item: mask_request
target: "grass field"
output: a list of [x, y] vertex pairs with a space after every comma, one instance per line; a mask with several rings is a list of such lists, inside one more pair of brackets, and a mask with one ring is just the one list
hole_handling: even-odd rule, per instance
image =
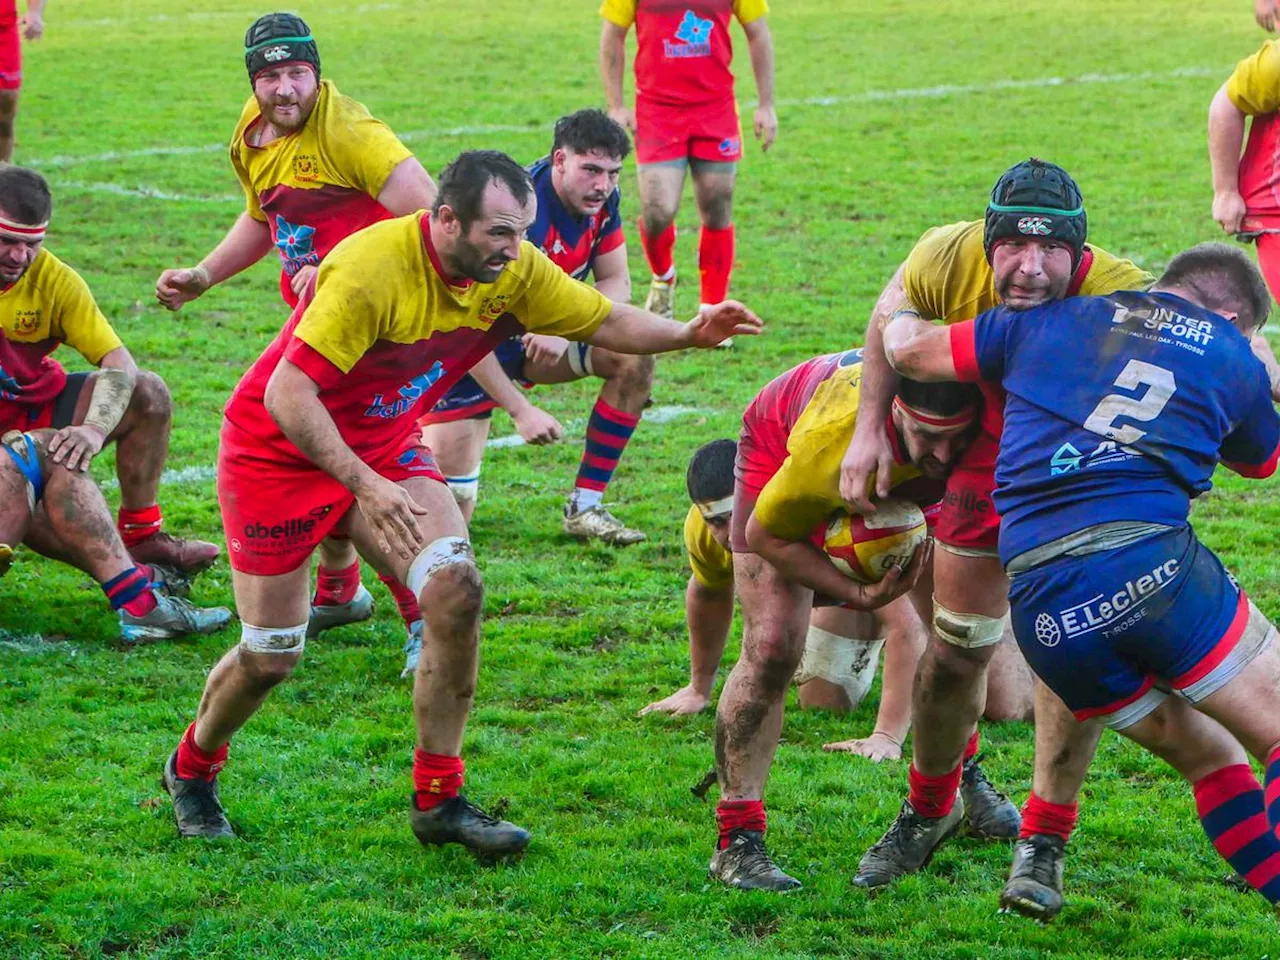
[[[1168, 770], [1113, 737], [1105, 740], [1088, 785], [1067, 871], [1069, 906], [1052, 928], [995, 913], [1008, 848], [953, 841], [922, 874], [872, 900], [848, 884], [859, 856], [895, 814], [905, 787], [905, 764], [876, 765], [820, 752], [821, 743], [870, 729], [873, 703], [849, 720], [792, 713], [769, 787], [772, 848], [807, 887], [787, 898], [727, 892], [704, 877], [713, 835], [712, 806], [688, 791], [710, 765], [711, 717], [636, 720], [636, 709], [685, 679], [681, 530], [687, 455], [706, 439], [734, 435], [742, 406], [766, 380], [800, 359], [858, 342], [877, 291], [926, 226], [979, 215], [994, 176], [1032, 153], [1067, 165], [1086, 192], [1093, 241], [1154, 270], [1185, 244], [1214, 237], [1204, 136], [1206, 105], [1234, 62], [1262, 42], [1246, 2], [1052, 0], [1029, 6], [991, 0], [779, 0], [774, 15], [781, 137], [767, 158], [750, 148], [739, 177], [736, 294], [767, 319], [768, 335], [727, 351], [662, 359], [654, 398], [666, 421], [642, 426], [610, 494], [621, 516], [651, 533], [648, 543], [623, 551], [567, 543], [557, 515], [575, 468], [593, 384], [538, 391], [538, 401], [576, 429], [559, 448], [491, 450], [473, 534], [487, 585], [481, 683], [467, 739], [468, 793], [536, 832], [528, 857], [512, 868], [483, 869], [458, 850], [424, 852], [406, 827], [412, 725], [394, 606], [379, 585], [376, 619], [311, 643], [304, 666], [235, 741], [222, 792], [241, 839], [218, 846], [178, 841], [156, 774], [194, 710], [206, 672], [237, 633], [121, 653], [102, 594], [82, 576], [26, 554], [0, 585], [0, 707], [0, 957], [974, 957], [1260, 957], [1277, 954], [1277, 924], [1259, 897], [1237, 895], [1218, 881], [1227, 871], [1199, 830], [1188, 789]], [[28, 47], [17, 157], [50, 177], [56, 197], [49, 247], [82, 272], [137, 358], [169, 381], [178, 409], [164, 503], [169, 529], [221, 540], [212, 477], [220, 408], [239, 376], [286, 318], [267, 262], [172, 316], [153, 303], [153, 282], [163, 267], [196, 262], [238, 213], [237, 187], [222, 147], [249, 92], [239, 49], [245, 26], [265, 8], [224, 0], [191, 13], [159, 0], [54, 0], [44, 42]], [[317, 34], [326, 74], [401, 132], [433, 172], [464, 147], [498, 147], [529, 161], [544, 153], [555, 116], [602, 100], [595, 63], [598, 22], [593, 2], [392, 0], [358, 6], [328, 2], [299, 8]], [[1197, 527], [1273, 619], [1280, 615], [1277, 486], [1225, 478], [1196, 508]], [[986, 731], [987, 771], [1020, 802], [1030, 788], [1032, 728], [1015, 724]], [[690, 196], [680, 217], [681, 310], [695, 306], [694, 215]], [[225, 561], [197, 583], [202, 602], [232, 602]], [[744, 100], [755, 96], [739, 32], [739, 81]], [[623, 176], [628, 224], [637, 212], [632, 165]], [[638, 290], [647, 279], [635, 244], [631, 261]], [[114, 475], [109, 453], [94, 468], [104, 483]]]

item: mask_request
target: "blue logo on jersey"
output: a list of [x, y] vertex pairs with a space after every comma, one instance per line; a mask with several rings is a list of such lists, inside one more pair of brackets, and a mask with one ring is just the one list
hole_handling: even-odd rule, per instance
[[1078, 470], [1083, 454], [1070, 443], [1064, 443], [1054, 454], [1051, 460], [1051, 476], [1055, 476], [1072, 471]]
[[317, 266], [321, 260], [313, 248], [313, 239], [316, 228], [302, 224], [296, 225], [288, 223], [282, 216], [276, 215], [276, 237], [275, 246], [279, 249], [286, 275], [292, 276], [305, 266]]
[[18, 400], [22, 392], [22, 385], [0, 365], [0, 400]]
[[1109, 463], [1120, 462], [1140, 456], [1139, 452], [1131, 447], [1118, 444], [1111, 440], [1104, 440], [1088, 454], [1084, 454], [1068, 442], [1059, 447], [1050, 460], [1051, 477], [1082, 469], [1087, 469]]
[[441, 362], [437, 360], [428, 371], [415, 377], [398, 389], [398, 398], [388, 404], [381, 394], [376, 394], [364, 416], [390, 419], [398, 417], [409, 411], [434, 384], [443, 376], [444, 370]]
[[701, 19], [691, 10], [687, 10], [675, 33], [675, 37], [680, 43], [664, 40], [664, 53], [669, 58], [693, 58], [711, 55], [710, 35], [714, 25], [711, 19]]
[[434, 458], [426, 448], [418, 447], [403, 452], [397, 459], [397, 464], [410, 472], [435, 472], [437, 468]]

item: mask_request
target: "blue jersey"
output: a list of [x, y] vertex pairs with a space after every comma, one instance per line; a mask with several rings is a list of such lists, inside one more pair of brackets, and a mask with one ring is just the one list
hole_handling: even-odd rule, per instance
[[621, 246], [625, 241], [620, 213], [620, 192], [615, 188], [599, 211], [589, 216], [579, 217], [571, 213], [560, 200], [552, 182], [552, 164], [549, 157], [543, 157], [528, 168], [535, 188], [537, 203], [537, 216], [527, 235], [528, 240], [537, 246], [566, 273], [578, 280], [585, 280], [596, 258]]
[[1092, 525], [1114, 521], [1142, 521], [1177, 526], [1187, 522], [1191, 499], [1210, 488], [1213, 471], [1220, 459], [1244, 475], [1264, 478], [1275, 471], [1280, 450], [1280, 420], [1272, 404], [1267, 373], [1243, 334], [1228, 320], [1172, 294], [1127, 291], [1104, 297], [1075, 297], [1019, 312], [1002, 306], [951, 328], [953, 354], [960, 379], [1000, 381], [1007, 393], [994, 499], [1002, 520], [999, 548], [1004, 563], [1028, 550]]

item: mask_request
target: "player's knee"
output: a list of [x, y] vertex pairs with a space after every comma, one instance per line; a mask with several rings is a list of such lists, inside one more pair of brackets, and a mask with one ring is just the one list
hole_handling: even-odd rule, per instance
[[258, 691], [269, 690], [289, 677], [300, 660], [304, 649], [307, 624], [284, 628], [265, 628], [242, 622], [241, 640], [238, 650], [238, 662], [248, 682]]
[[151, 420], [168, 421], [172, 414], [172, 398], [166, 383], [159, 375], [147, 370], [139, 370], [129, 406], [139, 415]]
[[851, 638], [811, 625], [805, 639], [804, 651], [794, 679], [800, 685], [802, 707], [809, 701], [821, 709], [850, 710], [862, 701], [872, 686], [883, 641]]
[[958, 648], [934, 636], [930, 640], [920, 666], [921, 682], [930, 690], [939, 694], [946, 694], [965, 689], [979, 682], [986, 670], [987, 659], [975, 657], [973, 651]]
[[654, 357], [645, 355], [613, 354], [612, 374], [609, 378], [617, 383], [621, 393], [629, 398], [642, 397], [647, 398], [651, 391], [656, 365]]
[[756, 681], [769, 695], [779, 697], [784, 694], [800, 662], [803, 650], [803, 636], [791, 636], [784, 630], [769, 630], [767, 637], [752, 642], [749, 661], [756, 676]]
[[732, 224], [732, 193], [728, 191], [722, 193], [718, 192], [704, 198], [700, 208], [701, 221], [708, 229], [717, 230], [724, 230]]
[[676, 203], [672, 203], [666, 197], [650, 197], [643, 200], [641, 214], [645, 231], [648, 236], [655, 237], [664, 232], [674, 221], [677, 210]]
[[0, 92], [0, 120], [4, 121], [11, 124], [16, 115], [18, 102], [19, 91], [5, 90]]
[[798, 683], [798, 697], [800, 708], [807, 710], [819, 710], [840, 714], [850, 713], [856, 705], [843, 687], [819, 677], [815, 677]]
[[442, 537], [430, 543], [411, 563], [406, 580], [424, 611], [430, 611], [432, 619], [448, 630], [452, 627], [464, 628], [478, 620], [483, 602], [483, 583], [470, 542], [464, 537]]
[[994, 686], [989, 683], [983, 717], [991, 723], [1016, 722], [1032, 722], [1034, 717], [1033, 695], [1029, 683], [1026, 690], [1012, 690], [1006, 686]]

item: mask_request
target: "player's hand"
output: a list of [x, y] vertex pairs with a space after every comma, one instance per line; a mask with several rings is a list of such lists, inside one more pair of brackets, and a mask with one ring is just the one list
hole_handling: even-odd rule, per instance
[[650, 703], [638, 712], [637, 716], [644, 716], [650, 713], [663, 713], [677, 716], [695, 714], [705, 709], [709, 703], [709, 697], [694, 689], [690, 684], [663, 699]]
[[686, 324], [692, 335], [692, 345], [701, 348], [712, 348], [731, 336], [757, 335], [763, 332], [763, 323], [758, 316], [738, 301], [727, 300], [718, 304], [703, 307], [697, 316]]
[[522, 343], [527, 359], [536, 363], [551, 365], [557, 363], [567, 351], [570, 343], [567, 339], [557, 336], [526, 333], [522, 337]]
[[290, 284], [295, 296], [301, 298], [304, 292], [318, 271], [318, 267], [311, 265], [306, 265], [299, 269], [290, 280]]
[[1255, 0], [1255, 19], [1259, 26], [1268, 31], [1275, 31], [1277, 12], [1275, 0]]
[[878, 508], [871, 494], [871, 479], [875, 479], [874, 492], [881, 500], [889, 496], [892, 469], [895, 462], [893, 449], [883, 424], [869, 422], [865, 428], [856, 428], [841, 463], [840, 490], [841, 496], [853, 511], [861, 513], [872, 513]]
[[892, 567], [879, 582], [872, 584], [860, 584], [850, 580], [851, 590], [846, 601], [858, 609], [873, 610], [885, 605], [914, 588], [924, 570], [930, 568], [933, 554], [933, 538], [927, 538], [915, 551], [911, 560], [906, 568]]
[[407, 560], [412, 560], [425, 544], [425, 539], [417, 518], [428, 514], [427, 509], [416, 502], [405, 489], [385, 478], [379, 477], [367, 487], [360, 490], [356, 497], [356, 502], [374, 534], [380, 549], [387, 554], [396, 554]]
[[92, 460], [101, 450], [106, 440], [106, 436], [99, 427], [86, 424], [66, 427], [59, 429], [50, 441], [48, 449], [54, 463], [60, 464], [70, 471], [86, 472]]
[[634, 137], [637, 128], [634, 111], [630, 107], [622, 106], [623, 107], [612, 108], [608, 110], [609, 117], [625, 129]]
[[822, 749], [827, 752], [844, 752], [864, 757], [875, 763], [887, 760], [896, 761], [902, 758], [902, 744], [887, 734], [877, 731], [868, 737], [824, 744]]
[[43, 18], [41, 13], [28, 11], [23, 19], [24, 28], [23, 35], [26, 40], [31, 41], [38, 40], [43, 36], [44, 28]]
[[1221, 191], [1215, 193], [1212, 205], [1212, 217], [1227, 234], [1235, 234], [1241, 230], [1246, 213], [1246, 207], [1244, 199], [1238, 191]]
[[202, 267], [191, 268], [169, 269], [162, 272], [156, 286], [156, 298], [162, 305], [173, 311], [179, 310], [183, 304], [197, 298], [211, 286], [208, 272]]
[[525, 442], [532, 445], [545, 445], [557, 442], [563, 437], [563, 427], [555, 417], [535, 405], [530, 404], [518, 414], [513, 414], [512, 417], [518, 433]]
[[776, 139], [778, 126], [776, 111], [774, 107], [761, 105], [756, 108], [754, 115], [754, 135], [761, 145], [762, 152], [767, 152], [770, 147]]

